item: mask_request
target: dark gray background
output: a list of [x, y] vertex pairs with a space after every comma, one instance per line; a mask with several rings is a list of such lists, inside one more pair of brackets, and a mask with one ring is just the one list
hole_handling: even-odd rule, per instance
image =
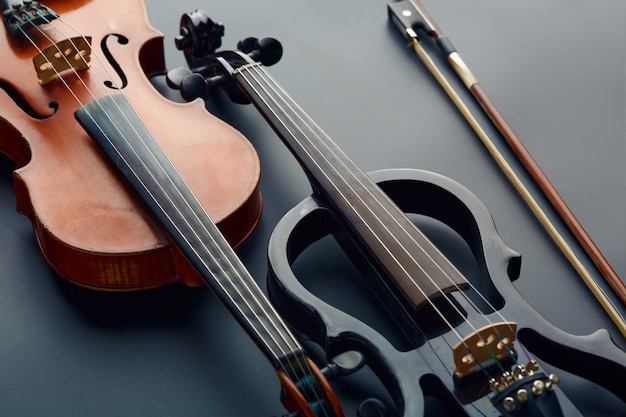
[[[40, 255], [28, 220], [15, 213], [10, 174], [15, 167], [2, 159], [0, 183], [0, 416], [268, 416], [281, 414], [278, 385], [272, 368], [207, 289], [187, 289], [176, 286], [137, 294], [98, 294], [72, 287], [52, 273]], [[164, 34], [168, 68], [184, 65], [183, 56], [172, 46], [181, 14], [201, 8], [226, 25], [225, 48], [233, 48], [241, 38], [273, 36], [282, 41], [286, 54], [271, 72], [312, 117], [365, 170], [403, 167], [422, 168], [449, 176], [472, 190], [488, 207], [505, 242], [523, 255], [522, 276], [515, 285], [542, 315], [567, 332], [583, 335], [606, 327], [622, 348], [626, 342], [493, 162], [487, 152], [387, 19], [386, 2], [369, 0], [161, 1], [149, 0], [147, 6], [151, 23]], [[626, 3], [621, 0], [424, 0], [424, 5], [458, 49], [483, 86], [547, 174], [621, 277], [626, 277], [626, 170], [625, 125], [626, 73], [625, 30]], [[285, 212], [311, 192], [304, 173], [254, 109], [231, 104], [222, 97], [212, 101], [208, 108], [243, 132], [257, 147], [263, 166], [261, 185], [265, 207], [259, 227], [239, 252], [257, 281], [265, 287], [266, 247], [272, 228]], [[623, 405], [565, 375], [563, 387], [589, 416], [624, 416]], [[367, 375], [357, 375], [337, 386], [351, 416], [355, 405], [375, 389]]]

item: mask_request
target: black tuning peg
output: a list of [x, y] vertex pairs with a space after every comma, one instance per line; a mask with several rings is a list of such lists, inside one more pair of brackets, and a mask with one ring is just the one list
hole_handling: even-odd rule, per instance
[[237, 49], [242, 52], [248, 54], [252, 52], [257, 49], [258, 41], [258, 39], [254, 37], [249, 37], [239, 41], [237, 44]]
[[185, 14], [181, 17], [180, 26], [180, 35], [174, 39], [175, 45], [179, 50], [183, 50], [186, 54], [200, 57], [214, 54], [217, 49], [221, 46], [221, 40], [224, 35], [225, 27], [221, 24], [213, 21], [204, 10], [197, 10], [194, 12]]
[[202, 75], [197, 73], [191, 73], [183, 78], [180, 84], [180, 91], [183, 98], [188, 101], [191, 101], [197, 98], [205, 99], [221, 84], [227, 81], [228, 77], [224, 75], [220, 75], [212, 77], [206, 78]]
[[277, 40], [273, 38], [265, 38], [258, 40], [252, 36], [238, 42], [237, 46], [238, 50], [247, 54], [255, 61], [259, 62], [266, 66], [270, 66], [276, 63], [281, 59], [283, 51], [281, 43]]
[[281, 43], [277, 39], [273, 38], [264, 38], [258, 41], [258, 49], [260, 56], [260, 62], [266, 66], [270, 66], [276, 63], [281, 59], [283, 51]]

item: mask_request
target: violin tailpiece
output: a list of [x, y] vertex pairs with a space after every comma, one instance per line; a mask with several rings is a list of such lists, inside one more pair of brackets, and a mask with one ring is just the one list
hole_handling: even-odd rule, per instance
[[3, 7], [6, 26], [10, 34], [14, 36], [26, 31], [31, 27], [49, 23], [50, 21], [60, 18], [57, 14], [49, 8], [36, 1], [13, 2], [10, 7]]

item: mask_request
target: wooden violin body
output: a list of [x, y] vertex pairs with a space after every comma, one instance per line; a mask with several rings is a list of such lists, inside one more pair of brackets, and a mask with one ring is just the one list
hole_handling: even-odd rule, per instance
[[[26, 30], [32, 44], [22, 33], [12, 37], [7, 30], [0, 31], [1, 56], [0, 79], [0, 150], [20, 167], [14, 174], [17, 209], [31, 220], [38, 243], [47, 261], [59, 275], [79, 285], [100, 290], [120, 291], [154, 287], [180, 281], [193, 286], [202, 284], [195, 271], [170, 243], [167, 236], [153, 221], [141, 203], [120, 178], [74, 117], [74, 112], [84, 104], [104, 95], [122, 92], [128, 98], [147, 127], [155, 133], [159, 143], [232, 245], [236, 246], [246, 238], [258, 222], [261, 210], [261, 200], [258, 188], [260, 165], [256, 152], [240, 133], [206, 112], [200, 103], [178, 104], [165, 99], [151, 84], [148, 77], [164, 72], [162, 36], [150, 26], [143, 1], [138, 0], [113, 1], [52, 1], [50, 5], [61, 18]], [[90, 70], [68, 70], [41, 86], [32, 60], [42, 50], [65, 39], [84, 36], [92, 39]]]

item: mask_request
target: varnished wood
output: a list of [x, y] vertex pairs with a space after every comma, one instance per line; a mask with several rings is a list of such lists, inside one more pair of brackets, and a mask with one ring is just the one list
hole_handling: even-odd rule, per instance
[[[97, 289], [118, 291], [153, 287], [179, 281], [189, 285], [201, 285], [202, 281], [147, 213], [74, 118], [74, 111], [92, 99], [117, 91], [102, 86], [107, 79], [119, 84], [119, 77], [102, 53], [101, 42], [109, 33], [129, 37], [129, 44], [118, 44], [116, 35], [109, 37], [106, 44], [129, 82], [123, 91], [210, 215], [233, 246], [238, 245], [249, 235], [257, 223], [261, 212], [261, 200], [258, 188], [260, 165], [257, 154], [251, 145], [239, 132], [207, 113], [201, 103], [177, 104], [164, 99], [149, 82], [148, 77], [165, 71], [161, 35], [150, 26], [143, 1], [54, 1], [50, 4], [63, 20], [93, 39], [92, 70], [80, 72], [80, 81], [72, 72], [64, 74], [67, 84], [79, 99], [80, 104], [58, 79], [40, 87], [31, 59], [37, 52], [26, 39], [9, 39], [5, 30], [0, 31], [3, 61], [0, 71], [0, 83], [15, 90], [40, 118], [32, 118], [6, 94], [0, 94], [0, 150], [20, 167], [14, 174], [17, 209], [31, 219], [40, 248], [47, 260], [58, 274], [79, 285]], [[40, 28], [55, 42], [76, 34], [58, 20]], [[44, 48], [49, 40], [32, 30], [28, 33]], [[48, 104], [59, 103], [56, 113]], [[95, 96], [87, 93], [83, 81]]]

